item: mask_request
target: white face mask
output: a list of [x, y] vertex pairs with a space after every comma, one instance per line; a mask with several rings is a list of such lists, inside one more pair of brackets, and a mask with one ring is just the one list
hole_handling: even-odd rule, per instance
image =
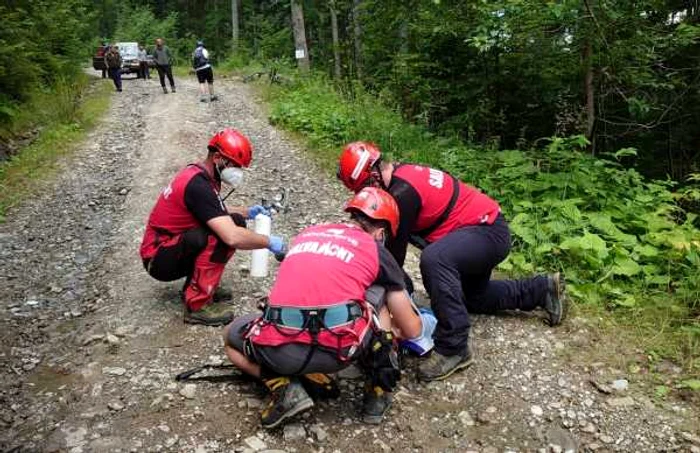
[[221, 180], [230, 186], [235, 187], [239, 186], [243, 180], [243, 172], [241, 168], [233, 167], [228, 167], [220, 171], [220, 176]]

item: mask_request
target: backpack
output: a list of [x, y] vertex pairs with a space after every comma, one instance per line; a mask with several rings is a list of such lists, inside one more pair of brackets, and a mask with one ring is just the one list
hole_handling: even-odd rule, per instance
[[121, 63], [120, 58], [120, 54], [117, 52], [113, 51], [109, 51], [105, 56], [107, 62], [107, 66], [111, 68], [116, 68], [120, 67]]
[[208, 64], [209, 60], [204, 56], [203, 47], [200, 46], [195, 49], [193, 56], [193, 68], [196, 69], [200, 68]]

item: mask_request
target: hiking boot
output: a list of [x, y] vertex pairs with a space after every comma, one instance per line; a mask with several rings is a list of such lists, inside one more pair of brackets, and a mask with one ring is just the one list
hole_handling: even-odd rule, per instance
[[210, 95], [210, 102], [212, 102], [218, 100], [218, 96], [216, 95]]
[[565, 292], [565, 284], [564, 277], [558, 272], [547, 277], [548, 281], [548, 288], [542, 308], [548, 313], [550, 326], [558, 326], [565, 318], [568, 311], [568, 301]]
[[206, 103], [207, 101], [208, 103], [208, 98], [206, 96], [202, 95], [201, 97], [200, 95], [200, 102]]
[[431, 355], [426, 361], [419, 365], [418, 374], [418, 378], [423, 381], [428, 381], [441, 380], [448, 377], [458, 370], [465, 369], [473, 363], [473, 358], [470, 349], [467, 348], [466, 354], [461, 354], [445, 356], [434, 350]]
[[333, 379], [330, 375], [322, 373], [312, 373], [300, 376], [301, 383], [309, 396], [313, 399], [334, 399], [340, 397], [340, 389], [335, 379]]
[[172, 93], [176, 93], [176, 88], [173, 86], [171, 86], [171, 91]]
[[223, 287], [218, 287], [215, 291], [212, 299], [214, 303], [226, 301], [228, 301], [232, 299], [233, 294], [231, 290], [222, 288]]
[[371, 386], [371, 384], [366, 384], [363, 398], [362, 417], [363, 422], [369, 424], [377, 424], [381, 423], [392, 402], [392, 395], [378, 386]]
[[189, 307], [185, 307], [184, 316], [183, 320], [187, 324], [198, 324], [210, 326], [225, 326], [233, 320], [234, 316], [231, 306], [223, 303], [209, 303], [201, 309], [197, 311], [191, 311]]
[[168, 92], [167, 87], [163, 86], [162, 89], [164, 94], [168, 94]]
[[301, 384], [298, 380], [291, 380], [287, 377], [279, 377], [266, 380], [265, 384], [272, 393], [270, 400], [267, 406], [261, 413], [261, 423], [263, 427], [268, 429], [276, 427], [285, 420], [301, 412], [310, 408], [314, 405], [313, 401], [306, 392]]

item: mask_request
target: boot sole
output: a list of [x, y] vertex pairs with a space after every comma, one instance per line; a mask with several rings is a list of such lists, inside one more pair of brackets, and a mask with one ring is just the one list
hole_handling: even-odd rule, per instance
[[427, 378], [419, 374], [418, 377], [420, 381], [426, 382], [439, 381], [443, 380], [447, 378], [453, 374], [458, 371], [463, 370], [471, 366], [474, 361], [473, 357], [466, 361], [462, 362], [446, 373], [435, 377]]
[[559, 316], [557, 318], [553, 318], [553, 314], [549, 313], [549, 324], [552, 328], [561, 324], [568, 314], [569, 305], [568, 300], [565, 293], [565, 285], [566, 287], [564, 277], [558, 272], [554, 274], [555, 291], [557, 295], [557, 299], [561, 308]]
[[199, 325], [203, 325], [207, 326], [216, 327], [224, 326], [228, 324], [234, 319], [233, 317], [208, 320], [192, 318], [185, 317], [183, 320], [185, 324]]
[[309, 397], [299, 403], [290, 410], [283, 415], [276, 421], [270, 424], [266, 424], [262, 423], [262, 427], [266, 429], [271, 429], [276, 427], [281, 424], [285, 420], [294, 416], [314, 406], [314, 402]]

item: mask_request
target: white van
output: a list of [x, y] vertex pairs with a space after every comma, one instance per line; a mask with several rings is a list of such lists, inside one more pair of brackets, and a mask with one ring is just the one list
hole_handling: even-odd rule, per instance
[[122, 74], [130, 73], [134, 73], [138, 74], [139, 70], [138, 49], [138, 42], [119, 42], [114, 45], [118, 46], [122, 61]]

